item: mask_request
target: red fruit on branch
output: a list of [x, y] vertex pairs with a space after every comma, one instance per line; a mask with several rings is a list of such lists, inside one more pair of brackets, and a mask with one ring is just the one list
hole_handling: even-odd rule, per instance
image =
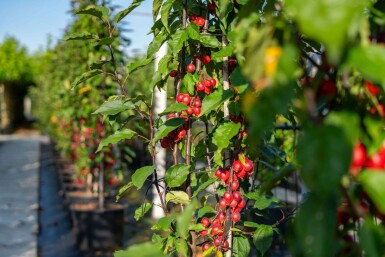
[[367, 154], [365, 146], [361, 143], [359, 143], [355, 145], [353, 149], [353, 153], [351, 166], [354, 168], [360, 168], [364, 166], [367, 159]]
[[385, 154], [384, 150], [378, 152], [372, 156], [368, 158], [365, 164], [366, 167], [372, 169], [377, 169], [381, 170], [385, 169]]
[[372, 83], [370, 81], [366, 81], [365, 84], [366, 89], [368, 90], [371, 95], [375, 96], [380, 92], [380, 88], [376, 86]]
[[186, 111], [188, 115], [192, 115], [194, 112], [192, 107], [188, 107], [187, 111]]
[[201, 223], [204, 227], [208, 227], [209, 226], [211, 222], [210, 222], [209, 218], [205, 217], [203, 219], [202, 217]]
[[201, 108], [199, 107], [194, 107], [193, 110], [194, 115], [199, 116], [201, 113]]
[[213, 236], [218, 235], [220, 231], [220, 227], [218, 226], [214, 226], [216, 227], [212, 227], [211, 233]]
[[182, 100], [183, 103], [187, 105], [190, 105], [191, 98], [190, 95], [186, 94], [184, 94], [184, 96]]
[[237, 173], [243, 171], [243, 167], [242, 163], [238, 160], [235, 160], [233, 163], [232, 167], [235, 173]]
[[221, 174], [220, 175], [220, 179], [224, 182], [228, 181], [230, 177], [230, 172], [227, 170], [223, 170]]
[[210, 247], [211, 246], [210, 243], [205, 243], [204, 245], [203, 243], [202, 250], [204, 251], [208, 250]]
[[190, 22], [194, 22], [196, 20], [197, 16], [194, 14], [190, 15], [189, 18]]
[[330, 80], [323, 80], [320, 84], [317, 91], [318, 95], [327, 97], [331, 97], [335, 95], [337, 92], [337, 90], [335, 82]]
[[226, 220], [226, 216], [224, 212], [219, 212], [218, 214], [218, 218], [220, 222], [224, 222]]
[[205, 19], [202, 17], [197, 17], [195, 21], [196, 24], [200, 27], [204, 26], [205, 22]]
[[216, 85], [217, 84], [215, 79], [213, 78], [209, 79], [210, 82], [212, 87], [215, 87]]
[[189, 64], [188, 64], [186, 68], [187, 72], [192, 73], [195, 71], [195, 65], [191, 63]]
[[246, 157], [245, 158], [245, 164], [243, 166], [244, 170], [248, 173], [251, 173], [253, 170], [254, 169], [252, 161]]
[[205, 91], [205, 87], [202, 82], [198, 82], [196, 85], [196, 89], [198, 92], [202, 92]]
[[215, 172], [215, 177], [216, 177], [220, 178], [223, 171], [223, 169], [222, 168], [218, 168]]
[[235, 209], [237, 207], [238, 203], [238, 200], [237, 202], [234, 198], [229, 205], [231, 207], [229, 208]]
[[246, 203], [242, 198], [241, 201], [240, 200], [237, 207], [241, 209], [243, 209], [246, 205]]
[[206, 236], [208, 234], [208, 230], [203, 230], [198, 233], [202, 236]]
[[240, 213], [238, 212], [235, 212], [231, 213], [231, 220], [235, 223], [239, 221], [241, 217]]
[[223, 198], [226, 202], [228, 205], [233, 201], [233, 194], [230, 192], [225, 192], [223, 196]]
[[222, 250], [224, 251], [228, 251], [229, 246], [229, 242], [228, 241], [224, 241], [222, 246]]
[[197, 107], [201, 107], [201, 101], [199, 97], [195, 97], [194, 102], [194, 106]]
[[211, 86], [209, 87], [205, 87], [204, 91], [206, 95], [207, 94], [210, 94], [212, 90]]
[[179, 93], [176, 98], [177, 102], [182, 102], [184, 97], [184, 94], [183, 93]]
[[221, 245], [221, 238], [217, 237], [216, 237], [213, 242], [216, 247], [217, 245], [217, 247]]
[[203, 83], [204, 86], [207, 87], [211, 87], [212, 86], [210, 80], [205, 80]]
[[239, 186], [239, 182], [237, 181], [233, 181], [231, 184], [231, 190], [236, 191], [234, 190], [238, 190]]
[[238, 191], [234, 191], [232, 195], [233, 195], [234, 200], [236, 200], [238, 202], [242, 200], [241, 193]]
[[218, 204], [219, 208], [223, 210], [226, 209], [227, 205], [227, 201], [226, 200], [222, 198], [222, 199], [219, 200]]
[[172, 70], [169, 75], [171, 77], [176, 77], [178, 75], [178, 71], [176, 70]]
[[201, 59], [201, 60], [203, 64], [203, 65], [207, 65], [209, 62], [210, 64], [211, 58], [209, 55], [203, 55]]

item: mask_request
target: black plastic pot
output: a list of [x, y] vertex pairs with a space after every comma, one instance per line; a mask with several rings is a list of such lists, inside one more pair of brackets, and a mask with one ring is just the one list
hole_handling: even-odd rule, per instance
[[77, 242], [76, 242], [78, 249], [82, 251], [93, 252], [99, 251], [106, 252], [110, 252], [122, 247], [123, 243], [124, 219], [124, 206], [120, 204], [106, 204], [106, 208], [102, 209], [98, 209], [97, 203], [90, 203], [86, 204], [71, 204], [70, 208], [73, 216], [75, 218], [74, 223], [74, 229], [76, 234]]

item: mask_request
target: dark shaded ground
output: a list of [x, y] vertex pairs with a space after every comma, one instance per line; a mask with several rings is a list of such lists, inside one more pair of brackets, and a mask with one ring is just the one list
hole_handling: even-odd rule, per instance
[[64, 204], [63, 198], [59, 194], [60, 186], [51, 148], [49, 144], [41, 144], [41, 164], [39, 176], [39, 225], [38, 248], [38, 256], [43, 257], [84, 257], [79, 251], [75, 249], [75, 238], [71, 230], [71, 224], [69, 212]]

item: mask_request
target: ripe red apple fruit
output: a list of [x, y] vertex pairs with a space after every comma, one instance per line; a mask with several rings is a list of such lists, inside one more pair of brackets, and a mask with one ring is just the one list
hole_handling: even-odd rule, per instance
[[243, 171], [243, 165], [239, 160], [235, 160], [233, 163], [232, 167], [235, 173], [237, 173]]
[[205, 251], [210, 248], [211, 244], [210, 246], [210, 243], [205, 243], [204, 245], [203, 243], [202, 250], [203, 251]]
[[183, 93], [179, 93], [176, 98], [177, 102], [182, 102], [184, 97], [184, 94]]
[[186, 94], [185, 94], [182, 100], [183, 103], [187, 105], [190, 105], [191, 98], [190, 95]]
[[198, 82], [196, 85], [196, 90], [199, 92], [203, 92], [205, 89], [205, 87], [202, 82]]
[[188, 64], [186, 68], [187, 72], [192, 73], [195, 71], [195, 65], [191, 63], [189, 64]]
[[201, 60], [203, 64], [203, 65], [207, 65], [209, 62], [210, 64], [211, 58], [209, 55], [203, 55], [201, 59]]
[[351, 165], [354, 168], [361, 168], [365, 163], [367, 159], [367, 154], [365, 146], [361, 143], [359, 143], [355, 145], [353, 149], [353, 155]]
[[211, 223], [209, 218], [205, 217], [203, 219], [202, 217], [201, 223], [204, 227], [208, 227], [210, 224]]
[[205, 19], [202, 17], [197, 17], [195, 21], [196, 24], [200, 27], [204, 26], [205, 22]]
[[231, 220], [235, 223], [239, 221], [241, 217], [240, 213], [238, 212], [235, 212], [231, 213]]
[[172, 70], [169, 75], [171, 77], [176, 77], [178, 75], [178, 71], [176, 70]]
[[224, 198], [225, 200], [228, 205], [232, 202], [233, 198], [233, 194], [230, 192], [225, 192], [223, 196], [223, 200]]

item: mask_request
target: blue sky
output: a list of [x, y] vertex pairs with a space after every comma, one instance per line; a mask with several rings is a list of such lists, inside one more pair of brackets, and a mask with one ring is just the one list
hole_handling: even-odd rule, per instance
[[[67, 13], [70, 8], [70, 0], [0, 0], [0, 41], [3, 41], [4, 37], [8, 35], [16, 37], [20, 42], [28, 48], [30, 53], [35, 51], [42, 47], [46, 46], [48, 34], [50, 34], [55, 42], [62, 37], [64, 28], [71, 20], [71, 16]], [[126, 35], [132, 40], [132, 44], [126, 49], [129, 54], [137, 49], [143, 53], [152, 39], [152, 35], [146, 36], [152, 25], [153, 21], [151, 15], [142, 15], [151, 13], [152, 1], [146, 0], [135, 11], [124, 19], [126, 23], [125, 28], [133, 30]], [[112, 0], [113, 4], [119, 5], [123, 8], [128, 6], [133, 0]]]

